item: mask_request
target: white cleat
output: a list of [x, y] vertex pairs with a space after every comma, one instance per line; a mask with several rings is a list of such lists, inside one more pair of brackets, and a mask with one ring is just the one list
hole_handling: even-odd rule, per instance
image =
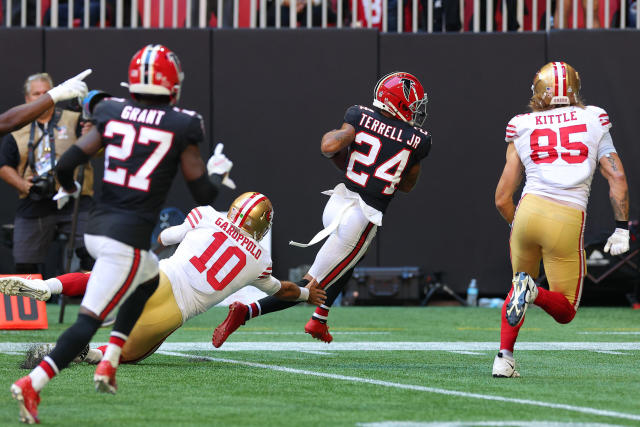
[[0, 293], [12, 296], [23, 296], [42, 301], [48, 301], [51, 297], [51, 292], [47, 284], [43, 280], [37, 279], [26, 279], [19, 277], [9, 276], [11, 277], [6, 277], [0, 278]]
[[501, 351], [496, 356], [494, 360], [492, 373], [493, 377], [516, 378], [521, 376], [515, 369], [515, 359], [512, 357], [504, 355]]

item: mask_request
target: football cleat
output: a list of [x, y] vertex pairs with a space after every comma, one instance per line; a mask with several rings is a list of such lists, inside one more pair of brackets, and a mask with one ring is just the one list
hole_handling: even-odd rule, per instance
[[106, 360], [102, 360], [97, 366], [94, 376], [94, 382], [96, 391], [106, 393], [116, 394], [117, 389], [116, 378], [116, 368], [113, 367], [110, 361]]
[[332, 335], [329, 333], [327, 324], [323, 323], [316, 319], [311, 318], [305, 326], [305, 333], [309, 334], [314, 338], [324, 342], [328, 343], [332, 342]]
[[13, 398], [19, 403], [19, 418], [22, 423], [33, 424], [39, 423], [39, 420], [37, 416], [37, 408], [40, 401], [39, 393], [33, 388], [31, 379], [29, 376], [25, 376], [16, 381], [10, 388]]
[[523, 272], [515, 274], [512, 283], [512, 290], [511, 297], [508, 302], [506, 308], [506, 319], [510, 326], [514, 327], [519, 324], [522, 320], [529, 304], [533, 303], [537, 297], [538, 293], [537, 286], [529, 275]]
[[86, 358], [90, 350], [90, 347], [88, 343], [75, 358], [74, 357], [73, 363], [79, 363], [83, 362]]
[[0, 279], [0, 292], [6, 295], [14, 296], [23, 296], [36, 299], [36, 300], [45, 301], [49, 300], [51, 296], [51, 291], [44, 281], [39, 279], [27, 279], [19, 277], [5, 277]]
[[226, 318], [214, 331], [212, 338], [213, 347], [219, 348], [233, 332], [239, 328], [240, 326], [245, 324], [245, 318], [248, 311], [248, 307], [237, 300], [229, 306], [229, 312]]
[[505, 355], [499, 351], [494, 360], [492, 372], [493, 377], [510, 378], [516, 378], [521, 376], [515, 369], [515, 358]]

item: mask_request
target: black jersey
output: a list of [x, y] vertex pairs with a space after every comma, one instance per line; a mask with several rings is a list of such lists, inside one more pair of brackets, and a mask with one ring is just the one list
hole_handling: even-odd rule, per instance
[[396, 187], [406, 172], [413, 166], [428, 155], [431, 145], [431, 136], [427, 131], [409, 124], [403, 121], [386, 117], [380, 111], [357, 105], [349, 108], [346, 112], [344, 122], [354, 126], [356, 134], [355, 139], [348, 148], [347, 168], [343, 181], [348, 189], [358, 193], [365, 202], [372, 207], [384, 213], [396, 191]]
[[190, 144], [198, 145], [204, 138], [202, 117], [197, 113], [168, 105], [146, 105], [123, 99], [109, 98], [96, 105], [92, 120], [102, 136], [104, 147], [105, 169], [100, 192], [91, 215], [87, 233], [107, 236], [137, 248], [146, 249], [150, 248], [150, 237], [159, 213], [165, 201], [180, 161], [181, 153]]

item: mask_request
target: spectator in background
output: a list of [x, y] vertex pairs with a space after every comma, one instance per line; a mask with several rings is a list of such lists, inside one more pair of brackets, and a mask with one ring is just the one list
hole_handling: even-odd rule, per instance
[[[280, 23], [281, 27], [290, 27], [289, 17], [290, 1], [296, 1], [295, 9], [296, 7], [297, 25], [305, 28], [307, 24], [307, 0], [280, 0], [280, 7], [281, 19]], [[321, 0], [312, 0], [312, 26], [317, 27], [322, 27], [322, 4]], [[276, 26], [276, 0], [267, 0], [267, 26], [272, 27]], [[327, 0], [327, 22], [329, 26], [334, 26], [337, 18], [335, 10], [333, 9], [331, 0]]]
[[[567, 23], [571, 10], [573, 4], [573, 0], [557, 0], [556, 5], [554, 16], [554, 28], [560, 28], [560, 12], [562, 6], [563, 12], [562, 28], [567, 28]], [[599, 9], [599, 0], [593, 0], [593, 28], [600, 28]], [[585, 24], [585, 29], [587, 26], [586, 17], [588, 2], [588, 0], [580, 0], [582, 4], [584, 16]]]
[[[69, 204], [59, 211], [52, 197], [58, 189], [53, 174], [56, 161], [67, 149], [73, 145], [81, 132], [80, 113], [64, 110], [51, 106], [33, 122], [5, 136], [0, 147], [0, 177], [17, 190], [20, 198], [14, 222], [13, 253], [16, 273], [36, 273], [45, 261], [49, 247], [57, 232], [70, 232], [73, 204]], [[84, 246], [83, 236], [93, 193], [93, 170], [88, 162], [85, 167], [84, 181], [80, 201], [75, 247], [83, 269], [90, 270], [93, 262]], [[25, 103], [32, 103], [47, 93], [54, 86], [51, 77], [45, 73], [30, 75], [24, 83]]]

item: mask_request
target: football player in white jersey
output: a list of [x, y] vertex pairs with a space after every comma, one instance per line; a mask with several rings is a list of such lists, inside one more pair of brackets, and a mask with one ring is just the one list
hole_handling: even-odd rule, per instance
[[[288, 301], [306, 301], [315, 305], [323, 304], [326, 294], [315, 281], [302, 288], [291, 282], [278, 280], [271, 275], [272, 263], [270, 254], [258, 243], [271, 227], [273, 215], [273, 208], [268, 198], [260, 193], [249, 192], [241, 195], [233, 202], [226, 216], [209, 206], [201, 206], [193, 209], [187, 216], [183, 224], [163, 230], [158, 240], [164, 246], [180, 243], [174, 254], [169, 258], [160, 261], [160, 285], [147, 302], [141, 315], [123, 348], [121, 363], [132, 363], [144, 359], [153, 353], [170, 334], [191, 318], [206, 311], [246, 285], [252, 285], [269, 294]], [[80, 273], [73, 273], [44, 281], [9, 277], [0, 279], [0, 289], [4, 294], [29, 296], [44, 300], [49, 299], [52, 293], [82, 294], [91, 275]], [[101, 359], [104, 348], [90, 350], [85, 360], [96, 363]]]
[[[510, 247], [512, 268], [514, 275], [511, 288], [502, 309], [500, 350], [493, 363], [493, 377], [517, 377], [513, 350], [528, 304], [536, 304], [560, 323], [569, 323], [574, 317], [579, 304], [586, 267], [583, 242], [586, 208], [593, 174], [598, 166], [609, 185], [611, 202], [617, 227], [603, 249], [616, 256], [629, 250], [628, 212], [629, 200], [626, 177], [621, 161], [614, 147], [610, 133], [611, 123], [607, 114], [603, 109], [593, 106], [584, 106], [579, 96], [580, 80], [578, 73], [568, 64], [559, 61], [547, 64], [538, 71], [533, 82], [530, 106], [532, 112], [516, 116], [507, 124], [506, 135], [507, 149], [505, 167], [496, 189], [495, 198], [496, 207], [511, 227]], [[533, 279], [537, 278], [542, 258], [550, 290], [537, 287]], [[524, 172], [526, 181], [517, 209], [513, 201], [513, 196], [521, 181]]]

